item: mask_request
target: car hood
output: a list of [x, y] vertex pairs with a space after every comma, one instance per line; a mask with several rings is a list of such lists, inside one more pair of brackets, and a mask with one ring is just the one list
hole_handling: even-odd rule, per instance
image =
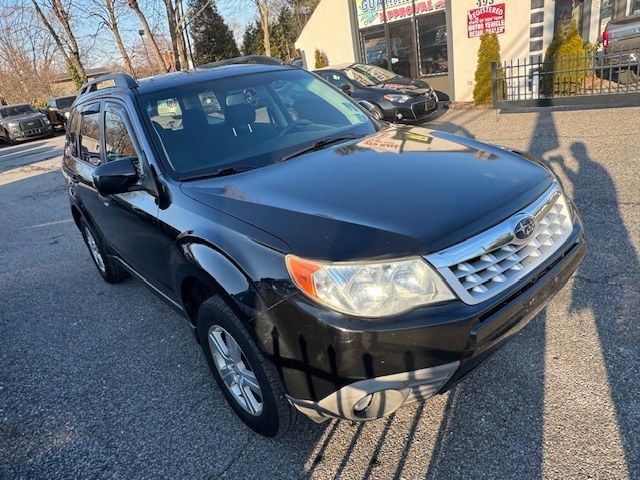
[[41, 113], [34, 113], [30, 114], [15, 116], [4, 118], [2, 120], [3, 123], [10, 123], [8, 122], [19, 123], [33, 121], [38, 120], [44, 118], [44, 115]]
[[299, 256], [336, 261], [367, 258], [389, 258], [431, 253], [460, 242], [502, 221], [534, 201], [553, 183], [554, 177], [546, 168], [517, 154], [467, 138], [417, 127], [393, 126], [362, 139], [303, 155], [282, 163], [230, 176], [186, 182], [182, 184], [183, 191], [192, 198], [251, 224], [280, 238]]
[[387, 82], [372, 88], [388, 91], [401, 92], [401, 93], [413, 96], [422, 95], [431, 91], [429, 84], [419, 79], [412, 79], [405, 77], [397, 77]]

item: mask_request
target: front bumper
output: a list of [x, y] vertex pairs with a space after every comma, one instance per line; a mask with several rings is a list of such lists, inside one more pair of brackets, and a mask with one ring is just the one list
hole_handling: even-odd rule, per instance
[[[289, 396], [289, 400], [295, 407], [314, 421], [321, 422], [333, 417], [361, 421], [383, 417], [405, 405], [426, 399], [435, 394], [446, 391], [462, 379], [528, 324], [566, 283], [581, 263], [586, 253], [586, 243], [580, 238], [572, 243], [561, 255], [534, 276], [517, 292], [470, 327], [467, 347], [461, 352], [458, 360], [440, 365], [421, 369], [362, 380], [347, 385], [317, 401], [299, 399]], [[374, 394], [370, 406], [362, 412], [354, 411], [355, 404], [369, 394]]]
[[27, 140], [47, 136], [53, 134], [53, 129], [51, 125], [47, 125], [27, 130], [15, 130], [11, 131], [12, 136], [13, 134], [14, 139], [18, 141], [23, 140]]
[[[366, 420], [386, 415], [405, 404], [446, 390], [460, 380], [524, 327], [551, 299], [564, 285], [579, 266], [586, 253], [581, 220], [576, 213], [572, 233], [553, 255], [510, 288], [479, 304], [469, 305], [459, 301], [415, 309], [396, 317], [372, 320], [350, 317], [320, 307], [302, 294], [291, 295], [256, 318], [257, 338], [265, 355], [272, 361], [278, 370], [291, 403], [314, 420], [321, 421], [331, 417]], [[354, 404], [369, 394], [379, 397], [364, 414], [354, 411]]]

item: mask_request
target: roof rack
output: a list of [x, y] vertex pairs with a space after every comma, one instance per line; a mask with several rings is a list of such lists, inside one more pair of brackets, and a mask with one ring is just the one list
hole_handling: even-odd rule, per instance
[[227, 65], [248, 64], [271, 65], [285, 65], [284, 61], [272, 57], [259, 55], [247, 55], [249, 56], [236, 57], [218, 61], [199, 66], [198, 68], [213, 68]]
[[78, 93], [78, 96], [98, 90], [98, 84], [112, 82], [114, 86], [122, 88], [134, 89], [138, 87], [137, 81], [129, 75], [121, 72], [118, 72], [100, 76], [88, 82], [81, 87]]

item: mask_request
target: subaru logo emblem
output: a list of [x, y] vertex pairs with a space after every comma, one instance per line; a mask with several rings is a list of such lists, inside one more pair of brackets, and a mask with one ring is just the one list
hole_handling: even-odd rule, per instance
[[517, 239], [521, 240], [525, 240], [531, 236], [535, 230], [536, 226], [535, 219], [531, 216], [527, 216], [516, 223], [514, 230], [514, 235]]

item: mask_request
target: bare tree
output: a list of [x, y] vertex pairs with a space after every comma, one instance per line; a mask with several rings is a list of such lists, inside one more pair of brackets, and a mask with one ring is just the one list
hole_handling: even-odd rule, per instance
[[[31, 0], [38, 18], [41, 23], [47, 30], [53, 39], [60, 53], [63, 57], [67, 66], [68, 67], [74, 69], [77, 73], [81, 82], [85, 83], [87, 79], [85, 71], [81, 61], [76, 42], [74, 36], [75, 51], [72, 46], [69, 52], [65, 47], [66, 41], [63, 44], [63, 40], [42, 10], [40, 6], [35, 0]], [[70, 32], [70, 27], [68, 23], [68, 16], [66, 16], [67, 27]], [[59, 19], [57, 12], [55, 16]]]
[[151, 46], [152, 52], [156, 60], [156, 63], [161, 72], [166, 72], [167, 68], [159, 48], [157, 42], [152, 33], [147, 20], [139, 5], [138, 0], [127, 0], [128, 5], [134, 12], [138, 18], [141, 24], [146, 37]]
[[80, 77], [81, 81], [86, 82], [87, 79], [85, 71], [81, 61], [80, 54], [77, 41], [70, 24], [70, 18], [68, 13], [64, 7], [61, 0], [49, 0], [51, 6], [55, 15], [62, 26], [65, 34], [69, 50], [69, 57], [75, 69]]
[[108, 29], [113, 37], [121, 57], [124, 63], [125, 71], [131, 75], [135, 75], [135, 73], [130, 56], [126, 49], [120, 32], [119, 25], [118, 12], [124, 4], [121, 0], [91, 0], [91, 4], [81, 9], [91, 18], [96, 18], [98, 22], [98, 30], [104, 26]]
[[33, 102], [40, 103], [55, 93], [56, 87], [53, 82], [56, 76], [56, 46], [49, 32], [41, 28], [35, 11], [28, 6], [4, 3], [0, 1], [0, 96], [11, 102]]

